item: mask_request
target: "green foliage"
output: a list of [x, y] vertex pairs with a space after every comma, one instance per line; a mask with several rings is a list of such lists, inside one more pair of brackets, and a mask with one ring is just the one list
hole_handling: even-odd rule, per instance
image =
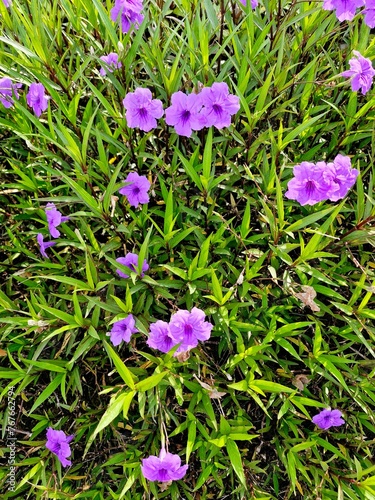
[[[371, 90], [366, 96], [354, 93], [340, 76], [353, 49], [374, 57], [374, 36], [358, 16], [352, 23], [340, 23], [318, 3], [264, 0], [257, 9], [244, 8], [239, 1], [144, 1], [145, 21], [137, 31], [123, 35], [109, 17], [112, 2], [73, 0], [15, 0], [7, 10], [1, 1], [0, 73], [25, 86], [11, 109], [0, 108], [1, 143], [0, 148], [0, 357], [2, 437], [6, 437], [9, 420], [8, 391], [13, 391], [16, 404], [16, 491], [7, 490], [8, 466], [0, 467], [0, 498], [53, 499], [247, 499], [375, 499], [373, 454], [375, 394], [374, 262], [374, 104]], [[126, 127], [122, 98], [139, 86], [147, 88], [168, 107], [173, 91], [193, 91], [225, 80], [242, 105], [228, 129], [204, 129], [187, 138], [177, 136], [162, 118], [157, 129], [146, 133]], [[342, 202], [302, 207], [284, 196], [295, 163], [333, 159], [338, 153], [348, 155], [361, 173], [354, 188]], [[195, 307], [203, 309], [214, 326], [210, 339], [191, 351], [187, 360], [152, 350], [146, 342], [150, 324], [158, 320], [169, 321], [172, 312]], [[140, 466], [142, 458], [157, 454], [164, 443], [190, 467], [184, 479], [164, 488], [143, 478]], [[35, 235], [48, 233], [44, 207], [50, 201], [71, 220], [59, 226], [61, 235], [46, 261], [40, 256]], [[134, 210], [118, 192], [128, 173], [134, 169], [152, 182], [150, 202]], [[45, 447], [45, 430], [50, 426], [75, 435], [72, 445], [72, 467], [65, 470]], [[138, 331], [128, 344], [113, 348], [106, 337], [113, 323], [133, 313]], [[25, 88], [40, 80], [50, 97], [49, 108], [39, 120], [27, 105]], [[310, 419], [326, 407], [338, 408], [343, 412], [346, 425], [321, 432]], [[116, 275], [117, 259], [130, 251], [139, 254], [139, 269], [126, 280]], [[123, 67], [103, 78], [99, 74], [99, 56], [118, 51]], [[298, 298], [303, 285], [315, 289], [317, 312]], [[151, 266], [143, 278], [139, 276], [144, 258]], [[7, 459], [8, 446], [0, 452]]]

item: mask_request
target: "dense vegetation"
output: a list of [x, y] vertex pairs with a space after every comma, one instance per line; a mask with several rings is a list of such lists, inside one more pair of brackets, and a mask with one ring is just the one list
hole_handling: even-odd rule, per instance
[[[14, 0], [8, 9], [1, 1], [0, 76], [22, 84], [9, 109], [0, 104], [0, 270], [1, 410], [4, 464], [0, 469], [0, 498], [41, 499], [288, 499], [375, 499], [373, 448], [375, 436], [375, 373], [374, 154], [374, 91], [353, 93], [349, 80], [342, 76], [355, 49], [367, 58], [375, 58], [374, 38], [360, 13], [351, 21], [339, 22], [334, 13], [322, 9], [322, 3], [264, 0], [254, 10], [238, 1], [191, 0], [146, 0], [143, 5], [144, 22], [126, 34], [109, 18], [113, 2], [96, 0]], [[175, 91], [194, 92], [224, 81], [241, 106], [228, 128], [205, 127], [188, 137], [179, 136], [163, 117], [149, 133], [127, 125], [122, 99], [138, 87], [146, 88], [167, 108]], [[346, 198], [304, 206], [284, 196], [295, 165], [304, 162], [331, 162], [338, 154], [347, 155], [360, 174]], [[173, 313], [197, 307], [213, 325], [210, 338], [182, 356], [159, 352], [147, 344], [151, 323], [170, 320]], [[147, 481], [141, 472], [142, 459], [159, 453], [164, 444], [189, 467], [184, 478], [170, 484]], [[150, 201], [134, 208], [119, 191], [129, 172], [148, 177]], [[73, 435], [70, 467], [65, 469], [45, 445], [48, 427]], [[46, 204], [53, 203], [68, 220], [59, 225], [60, 235], [43, 259], [36, 239], [39, 233], [49, 240]], [[108, 336], [113, 324], [132, 313], [138, 330], [129, 341], [114, 347]], [[50, 97], [47, 110], [38, 117], [25, 99], [31, 83], [41, 82]], [[138, 268], [126, 279], [118, 275], [116, 259], [130, 252], [149, 263], [143, 278]], [[328, 407], [341, 411], [346, 424], [321, 431], [311, 419]], [[16, 429], [15, 489], [9, 488], [9, 427]], [[102, 76], [100, 57], [116, 51], [123, 66]]]

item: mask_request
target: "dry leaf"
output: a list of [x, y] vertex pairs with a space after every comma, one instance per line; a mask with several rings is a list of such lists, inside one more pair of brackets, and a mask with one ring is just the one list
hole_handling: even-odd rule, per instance
[[298, 374], [300, 375], [296, 375], [292, 380], [293, 385], [296, 387], [301, 391], [307, 386], [310, 381], [310, 380], [307, 376], [303, 374]]
[[314, 300], [317, 294], [313, 287], [306, 285], [304, 285], [300, 288], [302, 288], [303, 292], [299, 293], [296, 294], [296, 297], [301, 300], [301, 301], [305, 306], [309, 306], [313, 312], [319, 312], [320, 310], [319, 306], [314, 302]]
[[177, 360], [180, 362], [184, 362], [188, 360], [190, 356], [190, 355], [189, 351], [182, 351], [176, 355]]

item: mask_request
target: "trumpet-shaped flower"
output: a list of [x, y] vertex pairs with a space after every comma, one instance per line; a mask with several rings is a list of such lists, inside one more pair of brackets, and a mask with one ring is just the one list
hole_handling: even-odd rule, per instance
[[100, 75], [104, 76], [108, 73], [112, 73], [115, 69], [118, 69], [122, 67], [122, 63], [118, 60], [118, 54], [113, 52], [107, 55], [103, 56], [102, 55], [99, 59], [105, 63], [105, 67], [104, 65], [100, 70]]
[[324, 0], [323, 5], [324, 10], [336, 10], [336, 16], [340, 22], [346, 20], [352, 20], [356, 13], [356, 9], [364, 4], [364, 0]]
[[47, 219], [48, 225], [49, 230], [52, 237], [56, 238], [60, 236], [60, 232], [55, 228], [60, 224], [69, 220], [69, 217], [65, 216], [62, 216], [61, 212], [57, 210], [54, 203], [47, 203], [45, 211]]
[[[138, 255], [133, 253], [128, 253], [125, 257], [121, 257], [116, 259], [117, 262], [126, 267], [131, 271], [137, 273], [138, 275]], [[144, 259], [141, 276], [142, 277], [144, 276], [144, 272], [148, 270], [149, 266], [146, 259]], [[119, 276], [125, 278], [129, 278], [129, 275], [124, 273], [124, 272], [119, 269], [115, 270]]]
[[125, 195], [127, 198], [130, 205], [137, 208], [139, 204], [144, 204], [149, 202], [149, 198], [148, 191], [150, 187], [150, 183], [146, 176], [139, 176], [137, 172], [132, 172], [128, 174], [126, 180], [125, 178], [126, 185], [119, 190], [120, 194]]
[[288, 199], [296, 200], [302, 205], [313, 205], [327, 198], [327, 186], [323, 177], [323, 171], [326, 166], [325, 162], [319, 162], [316, 164], [308, 162], [303, 162], [299, 165], [296, 165], [293, 170], [294, 177], [288, 182], [288, 189], [285, 195]]
[[328, 163], [325, 170], [323, 172], [323, 177], [326, 183], [329, 187], [326, 193], [327, 198], [332, 201], [336, 201], [345, 197], [350, 189], [356, 181], [359, 171], [351, 167], [351, 162], [349, 157], [338, 154], [332, 163]]
[[343, 425], [346, 422], [342, 418], [342, 413], [338, 410], [325, 409], [318, 414], [313, 417], [312, 420], [319, 428], [325, 430], [330, 428], [330, 427]]
[[50, 451], [56, 455], [61, 463], [65, 467], [71, 465], [71, 461], [66, 459], [71, 455], [71, 450], [69, 444], [74, 437], [74, 435], [67, 436], [63, 431], [59, 430], [55, 430], [50, 427], [47, 430], [47, 439], [46, 446]]
[[202, 99], [200, 94], [192, 93], [188, 95], [180, 91], [178, 91], [171, 95], [171, 106], [165, 110], [165, 120], [168, 125], [174, 126], [176, 133], [181, 136], [191, 137], [192, 130], [200, 130], [205, 126], [206, 122], [204, 114], [200, 112], [202, 108]]
[[119, 345], [122, 341], [129, 342], [132, 334], [138, 332], [137, 328], [135, 326], [135, 320], [132, 314], [129, 314], [126, 318], [118, 321], [114, 323], [111, 331], [106, 335], [109, 336], [112, 343], [115, 346]]
[[46, 249], [55, 245], [57, 243], [53, 241], [51, 242], [44, 242], [44, 238], [42, 234], [38, 232], [37, 237], [37, 241], [39, 245], [40, 249], [40, 252], [43, 257], [48, 258], [48, 256], [46, 252]]
[[210, 336], [213, 325], [205, 320], [205, 312], [195, 307], [190, 312], [186, 310], [178, 310], [171, 318], [169, 325], [171, 336], [175, 339], [176, 343], [182, 343], [178, 349], [177, 352], [188, 351], [198, 345], [198, 341], [204, 341], [210, 338]]
[[19, 99], [19, 95], [17, 89], [22, 87], [22, 84], [16, 83], [12, 83], [11, 79], [7, 77], [0, 78], [0, 101], [6, 109], [12, 107], [14, 103], [13, 98]]
[[137, 29], [142, 22], [145, 17], [140, 13], [143, 7], [142, 0], [116, 0], [114, 6], [111, 10], [110, 15], [111, 20], [116, 22], [117, 20], [120, 24], [123, 33], [126, 33], [130, 30], [135, 27]]
[[45, 95], [45, 90], [44, 86], [40, 83], [32, 83], [30, 86], [29, 91], [26, 96], [26, 99], [29, 106], [33, 108], [35, 114], [39, 117], [42, 113], [44, 111], [48, 108], [48, 101], [50, 97]]
[[375, 74], [375, 71], [373, 67], [370, 59], [364, 57], [357, 51], [353, 51], [354, 57], [349, 60], [350, 70], [345, 71], [340, 75], [342, 76], [351, 78], [351, 86], [353, 91], [357, 91], [361, 89], [363, 96], [368, 92], [372, 85], [373, 78]]
[[173, 347], [178, 343], [172, 335], [169, 328], [169, 324], [163, 321], [159, 320], [154, 323], [150, 325], [150, 331], [148, 339], [146, 343], [151, 347], [160, 351], [166, 353]]
[[150, 89], [138, 88], [133, 92], [128, 93], [123, 100], [123, 104], [126, 110], [126, 117], [127, 123], [130, 128], [137, 128], [137, 127], [146, 132], [147, 132], [158, 125], [156, 120], [162, 117], [164, 113], [162, 102], [158, 99], [152, 99], [152, 95]]
[[151, 456], [142, 460], [141, 470], [144, 477], [151, 481], [170, 482], [168, 481], [179, 480], [184, 477], [188, 468], [188, 465], [181, 466], [181, 461], [180, 456], [167, 452], [163, 447], [160, 452], [159, 457], [155, 456]]
[[235, 114], [240, 109], [239, 98], [234, 95], [229, 93], [228, 85], [222, 81], [221, 83], [215, 83], [210, 87], [203, 88], [200, 94], [204, 108], [202, 111], [205, 117], [207, 127], [214, 126], [219, 129], [230, 126], [231, 122], [231, 115]]

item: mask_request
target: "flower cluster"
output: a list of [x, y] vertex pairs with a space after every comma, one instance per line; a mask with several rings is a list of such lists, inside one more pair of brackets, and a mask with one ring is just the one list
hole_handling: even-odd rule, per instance
[[288, 199], [296, 200], [302, 205], [313, 205], [324, 200], [336, 201], [346, 196], [349, 190], [354, 184], [359, 173], [357, 169], [351, 168], [351, 162], [349, 157], [338, 154], [332, 163], [319, 162], [316, 164], [308, 162], [304, 162], [295, 166], [293, 171], [294, 177], [288, 182], [288, 189], [285, 195]]
[[149, 346], [167, 354], [170, 349], [180, 343], [180, 345], [175, 354], [182, 352], [186, 352], [198, 345], [198, 341], [204, 341], [209, 339], [213, 325], [205, 320], [205, 312], [195, 307], [190, 312], [187, 310], [180, 310], [172, 315], [169, 323], [160, 320], [150, 325], [150, 333], [147, 342]]
[[[60, 224], [65, 222], [69, 220], [70, 218], [66, 216], [62, 216], [61, 212], [58, 211], [54, 203], [47, 203], [45, 211], [49, 230], [50, 234], [53, 238], [57, 238], [60, 236], [60, 232], [57, 228]], [[56, 244], [56, 242], [44, 242], [44, 238], [42, 234], [38, 232], [37, 237], [37, 241], [39, 245], [41, 253], [43, 257], [48, 258], [46, 251], [46, 249]]]
[[349, 60], [350, 70], [345, 71], [340, 75], [342, 76], [351, 78], [351, 86], [353, 91], [357, 91], [361, 89], [363, 95], [365, 95], [371, 87], [375, 71], [370, 60], [362, 56], [359, 51], [353, 51], [355, 57]]
[[123, 33], [126, 33], [134, 28], [138, 29], [144, 18], [144, 17], [141, 13], [143, 7], [142, 0], [115, 0], [115, 4], [110, 13], [110, 17], [112, 21], [117, 22], [121, 25], [121, 29]]
[[[178, 135], [190, 137], [193, 130], [200, 130], [204, 127], [215, 126], [218, 130], [229, 126], [231, 122], [231, 116], [240, 109], [239, 98], [229, 92], [226, 82], [215, 83], [210, 87], [205, 87], [198, 93], [185, 94], [179, 91], [171, 95], [171, 105], [165, 111], [165, 119], [167, 124], [173, 126]], [[126, 110], [126, 118], [129, 128], [139, 128], [146, 132], [157, 126], [156, 120], [162, 117], [164, 113], [162, 102], [158, 99], [152, 99], [152, 95], [149, 89], [138, 88], [133, 92], [128, 93], [124, 99], [123, 104]]]

